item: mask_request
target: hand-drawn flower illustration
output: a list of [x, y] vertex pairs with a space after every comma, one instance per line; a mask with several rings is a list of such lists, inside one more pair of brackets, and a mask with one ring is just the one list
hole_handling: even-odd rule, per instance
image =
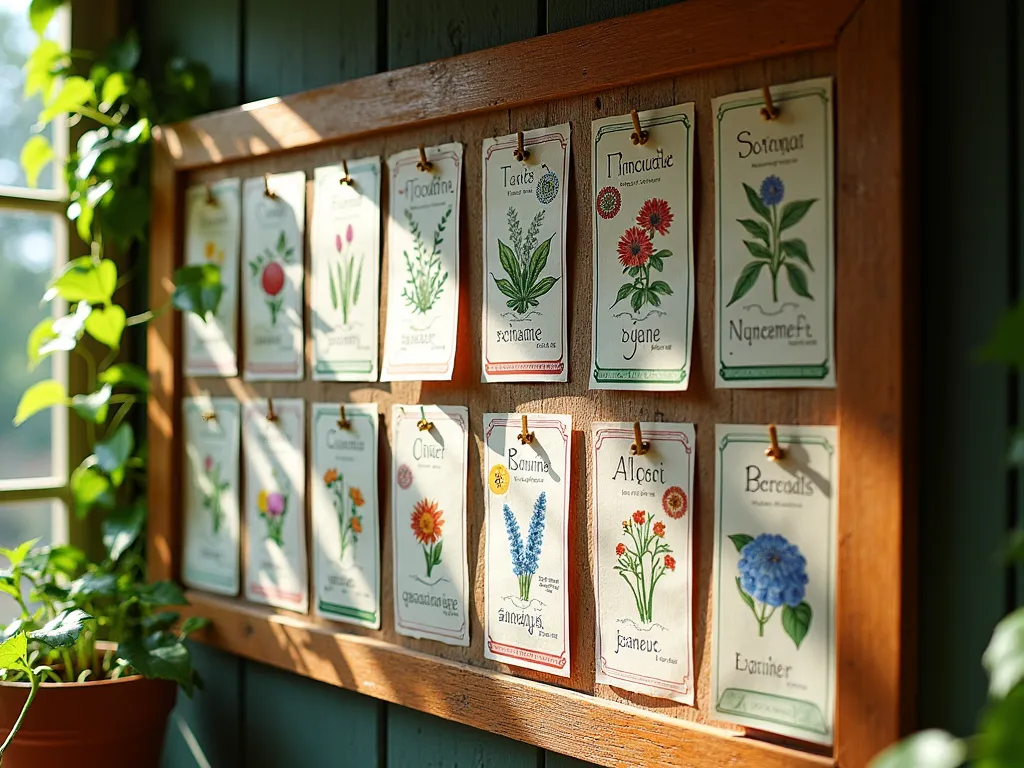
[[223, 263], [224, 259], [224, 255], [223, 250], [217, 248], [216, 243], [210, 240], [205, 242], [204, 251], [204, 256], [205, 260], [219, 264]]
[[285, 503], [284, 496], [278, 492], [273, 492], [268, 495], [267, 500], [267, 514], [270, 516], [275, 518], [281, 516], [285, 510]]
[[282, 264], [293, 264], [295, 257], [295, 248], [288, 245], [285, 231], [281, 230], [273, 250], [268, 247], [254, 259], [248, 262], [252, 280], [258, 280], [265, 295], [265, 303], [270, 313], [271, 325], [275, 325], [279, 314], [283, 308], [284, 297], [280, 295], [284, 289], [286, 277]]
[[351, 244], [354, 236], [353, 227], [350, 223], [346, 230], [344, 244], [340, 233], [335, 234], [335, 245], [339, 260], [327, 265], [329, 293], [333, 310], [341, 312], [343, 324], [347, 324], [350, 315], [358, 302], [361, 289], [361, 279], [364, 260], [362, 254], [351, 252], [346, 256], [341, 255], [345, 243]]
[[350, 521], [350, 528], [355, 534], [359, 534], [363, 532], [363, 530], [361, 522], [361, 518], [357, 517], [352, 517]]
[[536, 186], [536, 196], [539, 202], [545, 205], [551, 203], [556, 197], [558, 192], [559, 184], [557, 175], [542, 163], [545, 172], [540, 178]]
[[804, 267], [813, 271], [806, 242], [799, 238], [783, 239], [782, 232], [797, 225], [805, 216], [816, 200], [808, 199], [789, 202], [780, 209], [785, 193], [785, 186], [781, 178], [770, 174], [761, 183], [759, 192], [746, 184], [742, 184], [748, 204], [758, 218], [736, 220], [752, 239], [742, 241], [752, 259], [742, 270], [735, 284], [729, 305], [739, 300], [755, 286], [763, 269], [767, 266], [771, 279], [773, 302], [778, 302], [777, 276], [784, 266], [790, 287], [796, 295], [812, 300]]
[[324, 475], [323, 480], [325, 485], [329, 486], [333, 483], [338, 480], [339, 476], [338, 470], [333, 468], [327, 470]]
[[619, 240], [618, 247], [619, 261], [625, 267], [642, 267], [647, 264], [653, 251], [652, 243], [646, 231], [638, 227], [630, 227]]
[[651, 232], [652, 236], [654, 232], [666, 236], [674, 217], [667, 202], [663, 199], [653, 198], [644, 202], [637, 216], [636, 221], [639, 226]]
[[339, 559], [344, 557], [350, 547], [354, 553], [358, 543], [358, 536], [363, 530], [361, 518], [357, 510], [365, 504], [365, 499], [360, 489], [354, 486], [349, 487], [347, 495], [344, 491], [344, 478], [335, 467], [326, 471], [323, 478], [326, 487], [331, 494], [332, 502], [339, 522], [340, 538], [340, 546]]
[[641, 623], [651, 623], [653, 619], [653, 602], [656, 586], [668, 570], [675, 570], [675, 561], [670, 554], [671, 550], [664, 538], [665, 526], [663, 521], [656, 521], [643, 510], [636, 510], [630, 519], [623, 521], [623, 533], [630, 538], [631, 546], [619, 541], [615, 548], [616, 562], [614, 568], [628, 585], [632, 593]]
[[221, 466], [208, 454], [204, 459], [204, 482], [200, 488], [202, 495], [203, 507], [210, 512], [213, 534], [218, 535], [224, 516], [222, 505], [222, 495], [229, 487], [229, 483], [221, 478]]
[[538, 243], [538, 238], [545, 213], [544, 209], [537, 211], [524, 237], [516, 208], [510, 205], [507, 215], [510, 246], [498, 239], [499, 261], [506, 276], [500, 279], [491, 272], [491, 277], [499, 291], [507, 297], [506, 306], [521, 316], [539, 305], [540, 299], [554, 287], [559, 278], [551, 276], [540, 277], [546, 267], [553, 235], [546, 240]]
[[257, 496], [257, 505], [258, 511], [262, 514], [267, 514], [267, 508], [268, 492], [265, 490], [260, 490]]
[[438, 502], [424, 498], [415, 503], [411, 518], [411, 526], [414, 537], [422, 544], [426, 567], [426, 577], [430, 578], [433, 568], [441, 563], [443, 541], [441, 541], [444, 523], [443, 510], [439, 509]]
[[365, 503], [364, 497], [360, 489], [356, 487], [352, 487], [349, 491], [349, 495], [354, 506], [357, 507], [362, 507]]
[[354, 236], [354, 231], [353, 226], [351, 223], [347, 225], [345, 237], [347, 243], [351, 244], [353, 240]]
[[619, 191], [616, 187], [606, 186], [599, 191], [596, 201], [596, 206], [598, 214], [605, 219], [612, 219], [619, 213], [621, 206], [621, 196]]
[[412, 485], [413, 479], [413, 474], [408, 465], [403, 464], [399, 466], [396, 476], [397, 483], [401, 489], [406, 490]]
[[266, 539], [275, 543], [280, 547], [284, 545], [283, 536], [283, 527], [289, 498], [286, 493], [279, 491], [270, 491], [262, 488], [257, 495], [257, 507], [259, 516], [263, 518], [266, 525]]
[[797, 546], [778, 534], [762, 533], [755, 538], [745, 534], [736, 534], [728, 536], [740, 554], [736, 582], [741, 596], [757, 620], [759, 636], [763, 636], [765, 626], [779, 607], [783, 609], [782, 621], [784, 629], [798, 648], [809, 630], [812, 614], [811, 606], [804, 601], [808, 583], [807, 562]]
[[662, 500], [662, 506], [663, 510], [667, 516], [674, 519], [678, 519], [687, 513], [688, 505], [688, 499], [686, 493], [678, 486], [671, 486], [664, 492]]
[[519, 582], [519, 598], [529, 602], [531, 581], [538, 568], [546, 522], [546, 493], [541, 491], [534, 505], [527, 540], [524, 547], [519, 525], [514, 513], [509, 505], [505, 504], [503, 508], [504, 519], [509, 542], [513, 571]]
[[508, 470], [502, 463], [496, 463], [490, 470], [488, 474], [488, 484], [491, 491], [497, 495], [503, 495], [509, 490], [511, 478]]

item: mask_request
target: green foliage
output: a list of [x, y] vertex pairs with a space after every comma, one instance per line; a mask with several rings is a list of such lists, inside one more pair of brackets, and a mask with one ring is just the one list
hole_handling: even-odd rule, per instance
[[402, 251], [407, 274], [406, 284], [402, 291], [402, 296], [407, 304], [416, 313], [424, 315], [432, 309], [442, 294], [448, 275], [444, 267], [439, 249], [443, 241], [443, 235], [453, 208], [449, 206], [443, 214], [433, 234], [433, 243], [431, 249], [427, 250], [419, 223], [407, 208], [405, 212], [409, 232], [413, 239], [413, 253]]
[[538, 245], [537, 240], [545, 213], [543, 209], [536, 213], [524, 238], [515, 207], [510, 207], [507, 215], [510, 234], [511, 248], [499, 239], [498, 243], [500, 263], [508, 279], [491, 276], [500, 292], [509, 298], [505, 305], [519, 315], [524, 315], [532, 308], [539, 307], [539, 299], [553, 288], [559, 278], [549, 276], [544, 278], [540, 277], [547, 264], [552, 236]]

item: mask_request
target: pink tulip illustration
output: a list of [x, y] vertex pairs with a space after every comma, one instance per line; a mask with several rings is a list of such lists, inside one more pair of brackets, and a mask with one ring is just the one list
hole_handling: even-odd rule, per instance
[[[346, 326], [360, 295], [362, 266], [363, 262], [362, 255], [352, 251], [350, 246], [348, 256], [340, 256], [343, 250], [343, 240], [340, 232], [335, 234], [335, 247], [340, 257], [337, 262], [328, 268], [329, 286], [332, 307], [341, 313], [343, 322]], [[354, 238], [354, 227], [350, 224], [345, 228], [344, 241], [351, 246]]]
[[343, 243], [342, 238], [340, 234], [336, 234], [335, 240], [335, 244], [337, 252], [340, 253], [343, 247]]
[[346, 231], [346, 242], [350, 244], [354, 237], [354, 232], [352, 224], [348, 224]]

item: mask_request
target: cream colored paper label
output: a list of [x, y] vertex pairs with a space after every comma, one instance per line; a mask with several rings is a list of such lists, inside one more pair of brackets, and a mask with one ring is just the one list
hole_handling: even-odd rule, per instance
[[[460, 406], [395, 405], [392, 412], [392, 528], [394, 560], [394, 597], [396, 630], [402, 635], [437, 640], [448, 644], [465, 646], [469, 644], [468, 606], [469, 594], [466, 525], [468, 409]], [[429, 429], [419, 429], [421, 417], [433, 424]]]
[[457, 336], [460, 281], [459, 258], [459, 234], [463, 146], [458, 142], [425, 149], [431, 168], [425, 171], [417, 168], [420, 158], [418, 149], [405, 151], [387, 158], [390, 177], [388, 235], [388, 303], [382, 381], [411, 380], [450, 380], [454, 366]]
[[642, 455], [630, 454], [636, 439], [632, 423], [593, 423], [594, 471], [593, 485], [597, 532], [594, 557], [595, 595], [597, 606], [596, 681], [635, 692], [694, 705], [694, 677], [692, 607], [693, 584], [692, 493], [695, 468], [694, 425], [644, 422], [640, 430], [649, 450]]
[[764, 101], [760, 90], [726, 96], [713, 101], [716, 177], [716, 243], [717, 263], [716, 386], [723, 388], [835, 387], [834, 314], [834, 159], [832, 81], [828, 78], [771, 87], [774, 105], [780, 110], [777, 118], [768, 122], [760, 116]]
[[[266, 185], [262, 177], [246, 179], [243, 186], [243, 314], [245, 350], [244, 378], [249, 381], [282, 380], [302, 380], [304, 367], [303, 281], [304, 277], [305, 175], [303, 171], [271, 175]], [[272, 197], [266, 194], [268, 184]]]
[[234, 597], [239, 592], [240, 520], [239, 509], [240, 405], [235, 399], [202, 397], [183, 399], [183, 418], [185, 453], [183, 548], [182, 581], [188, 586]]
[[214, 182], [209, 189], [204, 185], [191, 186], [186, 193], [185, 248], [185, 263], [190, 266], [209, 265], [218, 267], [223, 290], [217, 311], [204, 320], [192, 313], [185, 313], [184, 376], [237, 376], [238, 277], [241, 225], [241, 181], [235, 177]]
[[245, 597], [249, 600], [304, 613], [308, 612], [308, 582], [306, 550], [305, 498], [305, 428], [304, 401], [300, 399], [274, 399], [273, 404], [276, 420], [268, 420], [268, 401], [259, 399], [246, 403], [243, 409], [243, 437], [245, 461], [245, 511], [248, 552]]
[[770, 443], [767, 426], [717, 425], [716, 504], [713, 586], [712, 715], [719, 719], [822, 744], [833, 743], [836, 669], [835, 636], [838, 458], [836, 427], [778, 426], [778, 440], [785, 453], [783, 460], [771, 462], [764, 454]]
[[686, 390], [690, 373], [694, 307], [694, 279], [691, 217], [694, 117], [694, 103], [640, 112], [641, 125], [648, 134], [647, 143], [634, 145], [630, 138], [634, 130], [630, 114], [593, 121], [593, 261], [594, 265], [593, 350], [590, 389]]
[[485, 585], [486, 629], [484, 657], [564, 677], [570, 676], [568, 523], [571, 476], [572, 416], [528, 414], [528, 430], [533, 436], [531, 442], [522, 443], [522, 414], [488, 414], [484, 415], [485, 464], [487, 468]]
[[516, 134], [483, 141], [483, 172], [485, 268], [483, 279], [483, 382], [567, 381], [566, 318], [566, 273], [565, 242], [571, 125], [567, 124], [523, 132], [523, 145], [529, 155], [522, 163], [512, 156], [518, 145]]
[[314, 172], [315, 189], [311, 245], [311, 285], [313, 337], [313, 379], [318, 380], [345, 381], [376, 381], [378, 373], [378, 340], [380, 261], [380, 211], [381, 165], [379, 157], [347, 162], [351, 184], [342, 184], [343, 170], [340, 164], [316, 168]]

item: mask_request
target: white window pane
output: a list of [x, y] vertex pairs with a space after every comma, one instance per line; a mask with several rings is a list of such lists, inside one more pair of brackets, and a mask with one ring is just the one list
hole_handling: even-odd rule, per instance
[[59, 236], [65, 226], [62, 219], [54, 215], [5, 211], [0, 213], [0, 347], [0, 480], [50, 477], [62, 472], [62, 462], [55, 462], [54, 455], [63, 450], [64, 440], [53, 440], [55, 426], [62, 430], [64, 415], [53, 410], [37, 414], [16, 428], [12, 424], [21, 395], [32, 383], [53, 376], [55, 367], [62, 372], [64, 366], [54, 366], [52, 359], [46, 359], [33, 371], [29, 372], [26, 344], [29, 333], [52, 309], [40, 301], [54, 272], [58, 244], [64, 239]]
[[[21, 148], [29, 137], [42, 105], [38, 95], [29, 100], [24, 99], [24, 64], [37, 43], [37, 37], [29, 25], [27, 12], [31, 0], [0, 0], [0, 186], [25, 186], [26, 180], [20, 164]], [[40, 176], [37, 185], [45, 189], [52, 189], [55, 182], [52, 163]], [[53, 144], [53, 125], [47, 127], [44, 134]]]
[[[39, 538], [38, 546], [67, 543], [67, 513], [63, 502], [52, 500], [37, 501], [0, 504], [0, 547], [11, 548], [31, 539]], [[6, 624], [21, 612], [13, 598], [0, 592], [0, 625]], [[24, 597], [27, 599], [29, 586], [27, 584]], [[0, 563], [0, 567], [6, 567], [6, 562]]]

